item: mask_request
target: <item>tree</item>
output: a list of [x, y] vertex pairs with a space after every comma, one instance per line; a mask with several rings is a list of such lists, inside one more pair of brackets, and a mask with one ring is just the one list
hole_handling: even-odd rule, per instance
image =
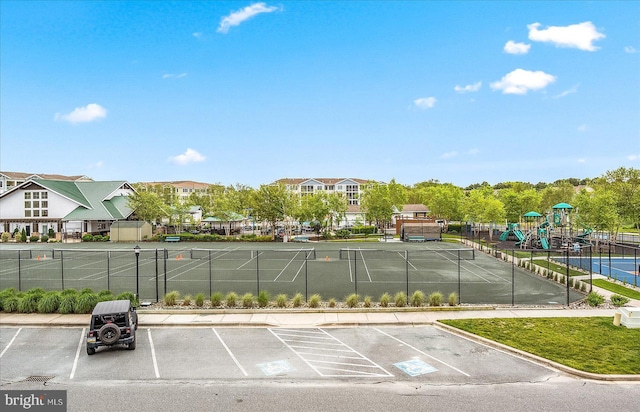
[[275, 230], [276, 226], [279, 221], [284, 221], [286, 217], [295, 215], [296, 200], [291, 192], [287, 190], [283, 184], [276, 184], [274, 185], [261, 185], [252, 195], [251, 203], [254, 215], [259, 220], [269, 222], [272, 228], [272, 238], [275, 238]]
[[566, 182], [562, 182], [557, 186], [550, 186], [544, 189], [541, 194], [541, 200], [540, 207], [542, 211], [546, 212], [551, 210], [553, 206], [559, 203], [571, 203], [575, 195], [575, 187], [571, 184]]
[[159, 223], [162, 217], [168, 217], [167, 209], [159, 196], [155, 193], [147, 191], [135, 191], [127, 198], [128, 202], [128, 207], [132, 209], [137, 217], [142, 220], [155, 224]]
[[640, 170], [632, 168], [627, 169], [622, 167], [612, 171], [607, 171], [600, 181], [598, 189], [602, 188], [603, 186], [612, 191], [613, 199], [617, 213], [621, 219], [629, 223], [633, 223], [640, 231]]
[[[575, 202], [578, 214], [576, 223], [585, 228], [591, 228], [597, 231], [605, 231], [611, 234], [617, 231], [620, 221], [620, 217], [616, 211], [615, 202], [615, 195], [613, 191], [605, 189], [589, 192], [583, 189], [576, 197]], [[599, 237], [596, 237], [596, 249], [598, 246]]]
[[370, 182], [362, 195], [361, 203], [361, 207], [368, 221], [375, 221], [378, 227], [385, 223], [391, 222], [394, 211], [402, 209], [406, 201], [406, 194], [403, 186], [395, 182], [394, 178], [387, 184], [382, 184], [375, 182]]
[[[491, 188], [487, 190], [485, 186], [484, 188], [475, 189], [469, 192], [468, 197], [464, 200], [463, 208], [465, 219], [471, 220], [474, 224], [474, 230], [477, 235], [481, 227], [475, 223], [489, 223], [503, 220], [505, 216], [504, 206], [502, 202], [494, 196]], [[489, 229], [489, 235], [491, 241], [492, 239], [492, 231]]]
[[428, 207], [432, 216], [449, 220], [459, 220], [462, 216], [462, 212], [461, 212], [464, 195], [462, 189], [449, 183], [429, 187], [424, 190], [424, 197], [421, 203]]

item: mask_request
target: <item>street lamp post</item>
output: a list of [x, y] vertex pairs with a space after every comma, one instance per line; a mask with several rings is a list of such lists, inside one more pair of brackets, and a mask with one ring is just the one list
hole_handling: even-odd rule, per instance
[[138, 301], [139, 299], [139, 257], [141, 249], [137, 244], [134, 248], [134, 252], [136, 257], [136, 297]]

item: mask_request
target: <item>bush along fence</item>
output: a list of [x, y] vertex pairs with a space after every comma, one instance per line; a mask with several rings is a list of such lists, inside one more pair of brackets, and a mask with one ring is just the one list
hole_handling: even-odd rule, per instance
[[516, 250], [498, 260], [477, 254], [475, 248], [415, 249], [414, 250], [346, 249], [320, 251], [313, 248], [285, 249], [201, 249], [197, 248], [173, 250], [163, 249], [121, 249], [56, 249], [0, 250], [0, 263], [3, 287], [24, 291], [38, 287], [47, 290], [84, 289], [109, 290], [116, 294], [131, 291], [142, 300], [159, 302], [168, 292], [176, 291], [183, 296], [211, 296], [217, 291], [225, 295], [232, 291], [240, 296], [249, 293], [259, 296], [263, 290], [274, 295], [301, 296], [306, 303], [315, 294], [342, 302], [348, 295], [380, 297], [388, 293], [392, 297], [401, 292], [410, 299], [417, 290], [428, 296], [436, 292], [446, 297], [454, 293], [461, 304], [542, 305], [559, 305], [584, 298], [581, 287], [564, 288], [565, 279], [551, 282], [525, 268], [525, 259], [515, 257]]

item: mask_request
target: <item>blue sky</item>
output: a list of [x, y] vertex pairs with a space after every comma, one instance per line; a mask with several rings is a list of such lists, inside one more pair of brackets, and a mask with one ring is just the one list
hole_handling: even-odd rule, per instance
[[492, 184], [505, 181], [551, 182], [568, 177], [591, 178], [620, 167], [640, 168], [640, 1], [551, 2], [339, 1], [232, 2], [96, 1], [0, 1], [0, 133], [0, 170], [74, 175], [85, 174], [97, 180], [159, 181], [184, 180], [257, 186], [285, 177], [353, 177], [411, 184], [433, 179], [462, 186], [486, 181]]

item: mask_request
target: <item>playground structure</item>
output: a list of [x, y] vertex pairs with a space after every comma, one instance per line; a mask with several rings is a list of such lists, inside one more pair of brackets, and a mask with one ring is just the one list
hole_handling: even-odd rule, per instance
[[[502, 233], [499, 237], [500, 241], [517, 240], [515, 245], [521, 248], [536, 249], [542, 249], [565, 248], [577, 244], [585, 244], [589, 243], [588, 238], [592, 231], [592, 228], [587, 228], [579, 235], [573, 236], [570, 226], [569, 214], [573, 207], [565, 203], [560, 203], [552, 207], [552, 212], [545, 216], [544, 220], [525, 232], [522, 231], [519, 223], [508, 223], [507, 230]], [[535, 212], [529, 212], [523, 215], [527, 219], [534, 219], [538, 220], [544, 216]]]

